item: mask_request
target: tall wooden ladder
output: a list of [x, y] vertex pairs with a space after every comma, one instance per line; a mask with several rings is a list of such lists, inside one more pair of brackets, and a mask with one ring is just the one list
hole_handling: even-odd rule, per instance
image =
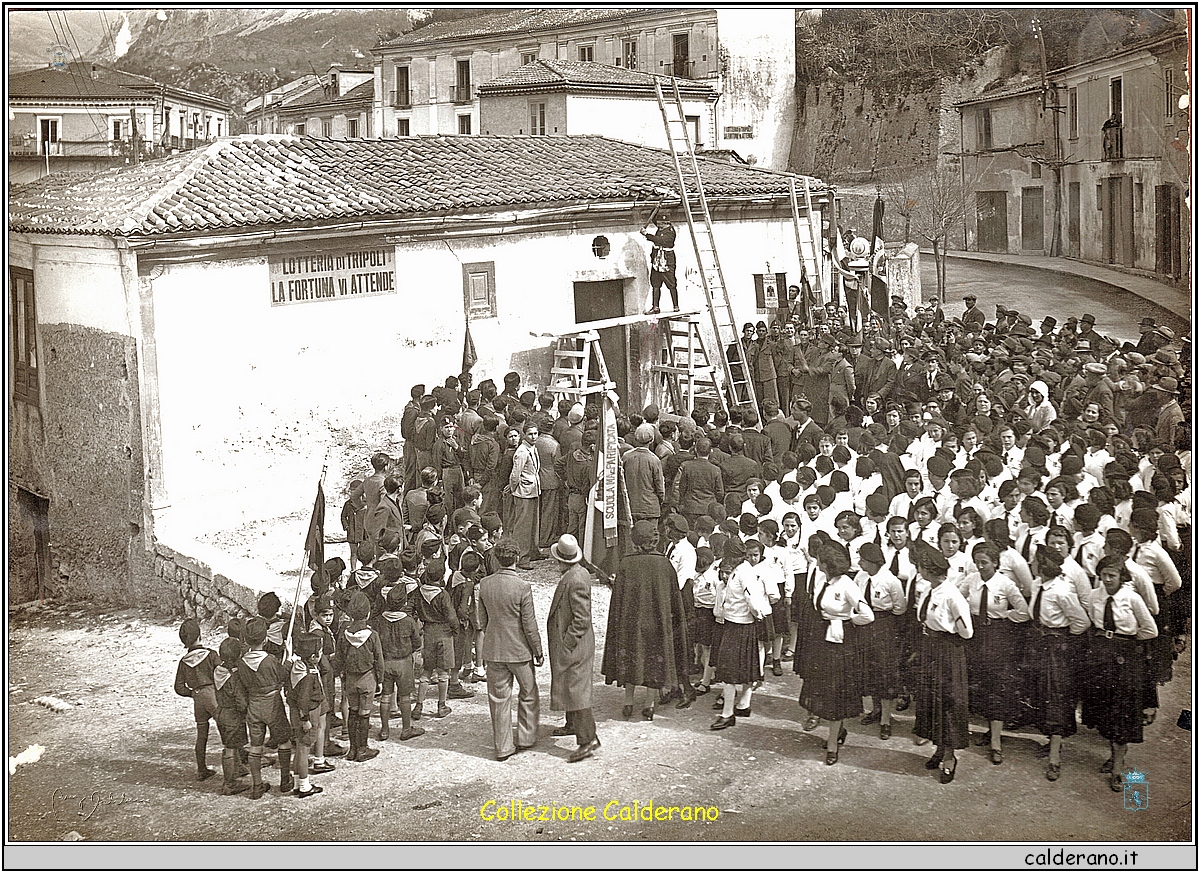
[[615, 384], [610, 379], [597, 332], [592, 330], [560, 335], [556, 340], [548, 392], [558, 399], [568, 398], [584, 404], [589, 395], [615, 389]]
[[[746, 364], [714, 238], [711, 213], [709, 209], [698, 164], [689, 133], [677, 79], [671, 77], [672, 98], [669, 102], [664, 96], [661, 79], [655, 78], [655, 90], [676, 173], [681, 203], [687, 222], [719, 352], [717, 356], [721, 363], [730, 402], [735, 404], [746, 403], [757, 409], [757, 403], [752, 376]], [[738, 350], [738, 362], [730, 362], [725, 351], [732, 346]]]
[[728, 413], [728, 406], [717, 382], [716, 373], [702, 334], [700, 316], [694, 314], [685, 316], [664, 315], [658, 321], [662, 344], [660, 362], [651, 367], [658, 382], [658, 403], [676, 415], [687, 416], [695, 409], [697, 400], [708, 400], [717, 408]]
[[825, 302], [823, 290], [823, 253], [821, 243], [821, 214], [814, 210], [809, 179], [803, 176], [804, 214], [801, 214], [795, 175], [791, 175], [789, 181], [792, 215], [798, 254], [805, 273], [809, 278], [820, 302]]

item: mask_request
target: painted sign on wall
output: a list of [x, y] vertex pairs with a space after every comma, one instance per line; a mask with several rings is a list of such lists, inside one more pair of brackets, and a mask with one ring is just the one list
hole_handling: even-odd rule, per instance
[[395, 250], [391, 247], [344, 252], [314, 253], [298, 255], [271, 254], [268, 258], [272, 305], [276, 306], [307, 302], [373, 296], [396, 293]]

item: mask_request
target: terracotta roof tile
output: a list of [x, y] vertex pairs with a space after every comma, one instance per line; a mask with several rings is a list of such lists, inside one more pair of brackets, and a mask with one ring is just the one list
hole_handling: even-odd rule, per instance
[[[594, 136], [518, 137], [437, 136], [378, 140], [338, 141], [280, 135], [225, 138], [202, 150], [88, 176], [53, 175], [9, 191], [9, 228], [15, 231], [149, 236], [186, 229], [201, 232], [237, 230], [323, 219], [403, 217], [502, 207], [541, 207], [596, 201], [632, 201], [653, 196], [656, 188], [676, 189], [674, 165], [668, 152]], [[700, 157], [706, 193], [712, 199], [787, 195], [788, 176]]]
[[[652, 92], [656, 81], [662, 84], [666, 93], [670, 93], [672, 77], [622, 68], [595, 62], [543, 59], [539, 59], [478, 86], [480, 95], [515, 91], [593, 89]], [[689, 79], [677, 79], [681, 93], [692, 95], [697, 94], [716, 98], [716, 91], [706, 83]]]

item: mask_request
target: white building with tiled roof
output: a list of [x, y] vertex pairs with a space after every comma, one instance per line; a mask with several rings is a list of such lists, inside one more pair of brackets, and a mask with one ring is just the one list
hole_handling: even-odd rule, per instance
[[[414, 383], [433, 385], [460, 371], [466, 324], [477, 348], [476, 381], [516, 370], [528, 386], [547, 386], [554, 334], [595, 325], [623, 406], [639, 410], [651, 394], [651, 364], [660, 354], [659, 328], [647, 318], [649, 246], [640, 231], [663, 190], [678, 190], [670, 153], [599, 137], [420, 137], [370, 141], [243, 135], [185, 154], [76, 180], [52, 176], [10, 191], [8, 247], [10, 286], [10, 500], [45, 506], [52, 560], [39, 565], [64, 592], [169, 605], [181, 583], [167, 548], [255, 520], [283, 518], [312, 503], [313, 476], [332, 451], [326, 492], [336, 501], [349, 476], [336, 451], [356, 434], [373, 434], [361, 451], [398, 450], [397, 418]], [[770, 318], [756, 301], [755, 276], [768, 273], [795, 282], [800, 273], [787, 175], [702, 157], [699, 162], [736, 319]], [[692, 250], [678, 245], [681, 306], [693, 310], [703, 306]], [[18, 569], [10, 582], [10, 597], [31, 600], [29, 575]], [[813, 179], [818, 208], [826, 209], [827, 189]]]
[[483, 135], [603, 135], [614, 139], [659, 147], [665, 143], [665, 129], [655, 90], [656, 82], [670, 100], [677, 84], [693, 148], [704, 149], [717, 140], [717, 92], [707, 83], [646, 73], [592, 62], [548, 60], [538, 60], [480, 86], [480, 125]]
[[8, 172], [10, 184], [23, 184], [53, 172], [86, 173], [198, 146], [229, 134], [228, 107], [219, 99], [155, 81], [147, 77], [93, 64], [72, 63], [61, 68], [45, 67], [13, 74], [8, 78]]
[[[582, 61], [653, 74], [680, 77], [707, 84], [720, 96], [710, 148], [734, 149], [753, 164], [785, 171], [795, 117], [795, 14], [792, 8], [656, 8], [540, 9], [504, 9], [485, 12], [471, 18], [429, 25], [375, 46], [375, 130], [383, 137], [429, 134], [478, 134], [481, 130], [480, 88], [535, 61]], [[622, 134], [612, 129], [595, 132], [620, 138]], [[665, 133], [655, 146], [666, 147]]]

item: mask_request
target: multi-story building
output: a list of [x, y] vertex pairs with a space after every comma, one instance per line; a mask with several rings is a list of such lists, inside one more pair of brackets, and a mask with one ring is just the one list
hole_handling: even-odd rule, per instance
[[[655, 90], [656, 80], [667, 99], [673, 99], [674, 90], [671, 78], [594, 62], [539, 60], [480, 85], [480, 125], [483, 135], [561, 135], [600, 134], [624, 141], [659, 147], [664, 143], [665, 129]], [[690, 140], [695, 148], [702, 149], [716, 141], [718, 93], [706, 83], [687, 79], [676, 79]]]
[[602, 9], [505, 9], [458, 21], [436, 23], [375, 46], [375, 130], [383, 137], [429, 134], [477, 134], [481, 130], [479, 87], [538, 60], [594, 62], [657, 75], [670, 75], [704, 82], [720, 95], [712, 147], [734, 148], [751, 162], [775, 169], [785, 169], [795, 108], [795, 64], [794, 11], [790, 9], [644, 9], [610, 8]]
[[1190, 216], [1185, 193], [1190, 188], [1189, 113], [1179, 100], [1186, 92], [1187, 36], [1175, 32], [1124, 48], [1109, 55], [1048, 72], [1045, 83], [1027, 83], [956, 104], [961, 117], [966, 210], [967, 248], [981, 251], [1046, 253], [1135, 270], [1168, 282], [1190, 281]]
[[9, 77], [9, 180], [15, 184], [34, 180], [50, 172], [88, 172], [206, 144], [229, 133], [228, 107], [220, 99], [157, 82], [147, 77], [92, 64], [71, 63], [60, 67], [51, 66], [15, 74]]
[[336, 63], [331, 65], [325, 76], [307, 75], [248, 102], [245, 107], [248, 128], [251, 133], [284, 133], [342, 139], [373, 138], [373, 70], [347, 69]]

